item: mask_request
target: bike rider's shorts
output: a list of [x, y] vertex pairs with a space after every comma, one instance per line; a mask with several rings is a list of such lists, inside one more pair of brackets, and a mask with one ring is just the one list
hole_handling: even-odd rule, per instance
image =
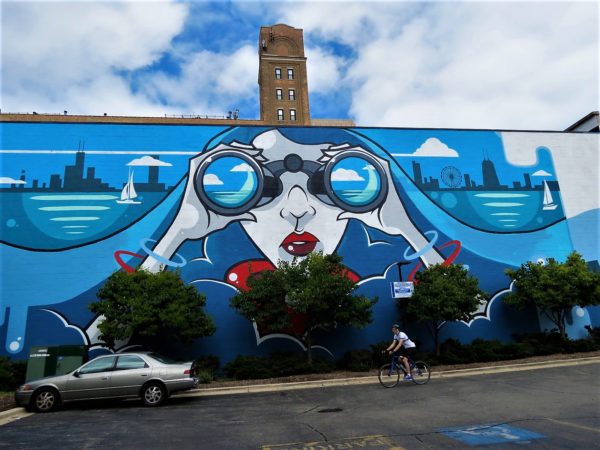
[[395, 353], [399, 356], [405, 356], [409, 358], [413, 358], [416, 354], [416, 347], [407, 348], [403, 347], [402, 347], [396, 352]]

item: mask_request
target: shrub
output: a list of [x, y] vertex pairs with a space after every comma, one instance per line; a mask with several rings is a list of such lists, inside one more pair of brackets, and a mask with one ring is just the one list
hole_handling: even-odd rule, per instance
[[455, 339], [448, 339], [441, 344], [441, 354], [437, 359], [439, 363], [446, 364], [459, 364], [474, 361], [473, 351], [470, 346], [464, 345]]
[[301, 355], [290, 353], [276, 353], [268, 356], [247, 356], [241, 355], [237, 357], [232, 361], [224, 366], [224, 371], [227, 377], [237, 379], [260, 379], [312, 373], [327, 373], [333, 371], [335, 367], [333, 363], [324, 359], [315, 358], [310, 365], [305, 357]]
[[373, 356], [370, 350], [366, 349], [357, 349], [348, 351], [342, 358], [339, 363], [339, 367], [355, 372], [366, 372], [370, 370], [373, 366]]
[[210, 384], [214, 379], [214, 373], [206, 370], [200, 370], [198, 371], [197, 372], [197, 376], [200, 384]]
[[238, 379], [252, 379], [269, 378], [271, 373], [266, 359], [256, 356], [248, 356], [240, 355], [232, 361], [224, 366], [225, 375], [229, 378]]
[[585, 327], [588, 332], [589, 333], [592, 340], [597, 346], [600, 346], [600, 329], [599, 327], [593, 328], [589, 325], [585, 326]]
[[431, 362], [445, 364], [460, 364], [476, 362], [485, 362], [518, 359], [533, 356], [542, 356], [560, 353], [570, 353], [594, 351], [600, 349], [600, 344], [590, 339], [572, 340], [564, 339], [558, 332], [535, 333], [515, 336], [516, 343], [503, 343], [497, 340], [490, 340], [476, 339], [470, 344], [463, 344], [455, 339], [449, 339], [441, 344], [441, 354], [438, 358], [434, 358]]
[[565, 348], [565, 343], [568, 341], [562, 337], [559, 333], [555, 332], [541, 332], [515, 336], [518, 345], [525, 347], [532, 356], [543, 356], [563, 352]]
[[600, 349], [600, 345], [589, 339], [582, 339], [578, 340], [570, 340], [565, 342], [563, 352], [565, 353], [569, 353], [588, 352]]
[[386, 363], [390, 362], [390, 358], [384, 351], [391, 343], [383, 341], [376, 344], [370, 345], [371, 354], [372, 360], [372, 364], [377, 368]]
[[220, 362], [218, 357], [214, 355], [204, 355], [195, 359], [195, 369], [198, 377], [200, 378], [200, 374], [203, 372], [210, 374], [212, 380], [214, 380], [216, 376], [217, 371], [220, 366]]
[[0, 391], [11, 391], [16, 389], [25, 381], [27, 364], [26, 361], [13, 361], [7, 357], [0, 357]]

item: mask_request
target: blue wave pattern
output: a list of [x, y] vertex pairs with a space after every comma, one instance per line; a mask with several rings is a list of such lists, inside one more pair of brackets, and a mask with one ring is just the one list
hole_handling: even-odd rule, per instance
[[117, 203], [118, 193], [77, 193], [40, 195], [39, 193], [14, 193], [3, 195], [3, 207], [0, 216], [0, 223], [2, 227], [2, 239], [13, 245], [45, 249], [58, 249], [87, 243], [111, 234], [127, 226], [149, 210], [164, 197], [165, 193], [144, 192], [141, 204], [130, 205]]
[[476, 228], [492, 232], [510, 232], [515, 231], [528, 232], [542, 229], [564, 218], [564, 214], [558, 193], [554, 193], [554, 199], [558, 206], [555, 210], [543, 210], [543, 191], [497, 192], [465, 191], [458, 191], [441, 190], [427, 192], [428, 196], [437, 204], [459, 220]]

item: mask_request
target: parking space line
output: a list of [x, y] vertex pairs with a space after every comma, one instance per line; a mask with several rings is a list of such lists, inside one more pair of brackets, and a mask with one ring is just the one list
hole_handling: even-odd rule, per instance
[[370, 435], [366, 436], [340, 439], [329, 441], [297, 442], [284, 444], [262, 445], [261, 450], [325, 450], [352, 449], [358, 448], [365, 449], [405, 450], [404, 448], [396, 445], [390, 438], [383, 435]]
[[596, 433], [600, 433], [600, 429], [590, 427], [569, 422], [559, 420], [550, 418], [545, 418], [545, 420], [564, 425], [588, 431], [591, 431]]

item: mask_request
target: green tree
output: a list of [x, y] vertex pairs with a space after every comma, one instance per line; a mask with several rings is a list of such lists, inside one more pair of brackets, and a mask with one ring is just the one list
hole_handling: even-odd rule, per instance
[[556, 325], [562, 337], [567, 338], [565, 321], [567, 313], [576, 305], [583, 307], [600, 304], [600, 273], [594, 272], [590, 270], [580, 254], [572, 252], [564, 263], [560, 263], [551, 257], [546, 263], [527, 262], [515, 270], [509, 269], [505, 271], [508, 276], [514, 280], [514, 290], [504, 298], [505, 303], [522, 309], [528, 305], [534, 305]]
[[100, 338], [110, 346], [114, 347], [115, 341], [129, 339], [131, 343], [141, 344], [154, 349], [165, 349], [172, 341], [190, 344], [197, 338], [213, 334], [216, 328], [211, 318], [204, 312], [205, 296], [199, 293], [195, 287], [184, 284], [178, 273], [167, 271], [153, 273], [139, 269], [132, 273], [120, 271], [114, 272], [97, 294], [99, 301], [89, 305], [90, 311], [104, 316], [104, 320], [99, 324]]
[[335, 254], [327, 255], [320, 253], [311, 253], [305, 259], [288, 262], [280, 261], [275, 271], [267, 271], [251, 276], [248, 282], [249, 290], [239, 293], [231, 299], [231, 306], [238, 310], [244, 317], [275, 330], [292, 328], [291, 314], [301, 315], [303, 322], [302, 332], [296, 336], [306, 346], [308, 363], [312, 364], [312, 351], [313, 333], [318, 329], [331, 330], [339, 326], [363, 327], [372, 321], [372, 307], [378, 300], [352, 294], [357, 286], [348, 276], [341, 257]]
[[[440, 356], [440, 344], [439, 339], [440, 331], [447, 322], [461, 320], [467, 321], [471, 319], [473, 314], [478, 308], [481, 301], [486, 295], [479, 287], [477, 278], [469, 275], [467, 270], [460, 265], [450, 265], [436, 264], [416, 274], [415, 281], [415, 287], [413, 295], [406, 303], [406, 312], [420, 323], [425, 323], [434, 342], [436, 355]], [[401, 307], [401, 299], [397, 302]]]

